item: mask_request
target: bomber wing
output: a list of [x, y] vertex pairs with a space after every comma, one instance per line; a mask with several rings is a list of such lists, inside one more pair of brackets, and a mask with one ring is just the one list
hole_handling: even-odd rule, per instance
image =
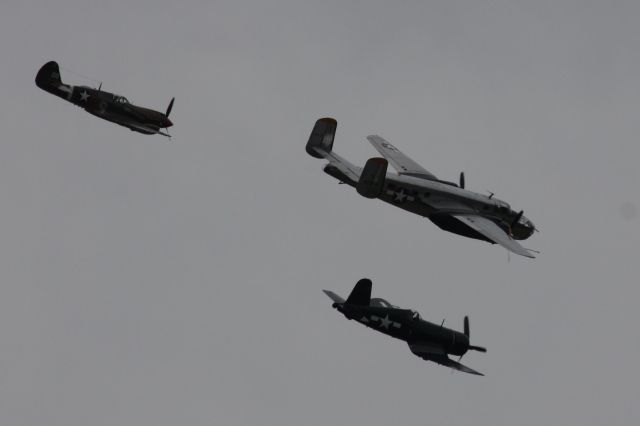
[[367, 136], [367, 139], [382, 156], [387, 159], [392, 166], [396, 169], [399, 175], [406, 175], [429, 180], [437, 180], [436, 176], [425, 169], [423, 167], [407, 156], [390, 143], [381, 137], [376, 135]]
[[469, 214], [453, 214], [452, 216], [459, 220], [492, 241], [502, 246], [508, 250], [519, 255], [531, 258], [536, 258], [533, 254], [508, 235], [504, 230], [491, 220], [481, 216]]
[[416, 355], [426, 360], [434, 362], [466, 373], [483, 376], [483, 374], [449, 358], [444, 350], [441, 346], [428, 343], [418, 342], [409, 343], [410, 350]]

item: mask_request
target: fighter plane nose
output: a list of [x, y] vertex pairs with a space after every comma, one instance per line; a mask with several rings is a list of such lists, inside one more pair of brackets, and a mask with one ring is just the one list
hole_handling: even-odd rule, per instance
[[173, 124], [169, 118], [168, 117], [164, 117], [163, 122], [163, 127], [166, 128], [171, 127]]

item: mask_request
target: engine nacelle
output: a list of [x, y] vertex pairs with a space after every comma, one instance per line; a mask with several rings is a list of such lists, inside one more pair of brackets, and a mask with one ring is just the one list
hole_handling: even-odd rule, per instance
[[379, 197], [382, 193], [385, 181], [388, 162], [385, 158], [374, 157], [369, 159], [366, 163], [356, 187], [357, 192], [364, 197], [373, 199]]

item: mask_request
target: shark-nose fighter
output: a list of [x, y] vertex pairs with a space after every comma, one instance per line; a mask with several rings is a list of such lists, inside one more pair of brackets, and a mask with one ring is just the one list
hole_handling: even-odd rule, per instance
[[[523, 215], [523, 211], [513, 211], [507, 203], [490, 195], [479, 194], [465, 189], [464, 173], [460, 174], [459, 184], [441, 180], [418, 164], [381, 137], [373, 135], [366, 138], [383, 157], [370, 158], [363, 167], [356, 166], [334, 152], [333, 147], [337, 124], [334, 118], [322, 118], [317, 121], [306, 145], [306, 152], [313, 157], [328, 160], [323, 170], [332, 177], [355, 188], [360, 195], [367, 198], [378, 199], [402, 209], [426, 217], [443, 230], [471, 238], [499, 244], [514, 253], [531, 258], [535, 257], [530, 250], [526, 249], [516, 241], [529, 238], [535, 230], [534, 224]], [[397, 170], [397, 174], [387, 173], [388, 163]]]
[[71, 103], [84, 109], [91, 114], [143, 134], [158, 134], [169, 137], [168, 133], [160, 130], [170, 128], [173, 124], [169, 117], [175, 99], [172, 98], [165, 113], [133, 105], [123, 96], [103, 91], [99, 88], [95, 89], [85, 86], [74, 86], [62, 83], [59, 66], [55, 61], [50, 61], [41, 67], [35, 79], [36, 85], [40, 88]]
[[346, 300], [331, 291], [323, 290], [334, 302], [332, 306], [344, 315], [347, 319], [354, 320], [368, 327], [387, 335], [407, 342], [412, 353], [422, 358], [462, 372], [478, 375], [482, 374], [456, 361], [450, 359], [448, 355], [462, 356], [469, 350], [486, 352], [486, 348], [470, 345], [469, 338], [470, 333], [468, 316], [464, 318], [464, 333], [446, 328], [442, 325], [435, 324], [421, 319], [418, 312], [408, 309], [401, 309], [380, 298], [371, 298], [372, 282], [365, 278], [359, 280]]

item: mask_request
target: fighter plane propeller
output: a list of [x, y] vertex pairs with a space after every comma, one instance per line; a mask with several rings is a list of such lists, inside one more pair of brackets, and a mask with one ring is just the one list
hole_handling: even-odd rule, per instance
[[[35, 79], [36, 85], [40, 88], [54, 95], [64, 99], [84, 109], [91, 114], [143, 134], [159, 134], [170, 138], [167, 129], [173, 125], [169, 117], [175, 98], [172, 98], [165, 113], [133, 105], [124, 97], [101, 90], [102, 82], [97, 90], [86, 86], [73, 86], [62, 83], [59, 66], [55, 61], [50, 61], [41, 67]], [[160, 130], [165, 128], [165, 132]]]
[[482, 374], [460, 363], [449, 358], [449, 354], [462, 357], [468, 350], [487, 352], [484, 347], [470, 345], [470, 336], [469, 319], [465, 316], [463, 333], [446, 328], [442, 324], [438, 325], [421, 319], [418, 312], [408, 309], [401, 309], [380, 298], [371, 298], [372, 282], [368, 279], [364, 278], [359, 280], [346, 300], [330, 290], [323, 290], [327, 296], [333, 300], [332, 306], [344, 315], [347, 319], [354, 320], [368, 327], [387, 335], [407, 342], [412, 353], [422, 358], [462, 372], [478, 375]]
[[[379, 136], [367, 136], [368, 140], [384, 158], [378, 157], [369, 158], [364, 167], [356, 166], [343, 158], [332, 150], [338, 121], [332, 118], [323, 118], [316, 121], [306, 146], [307, 153], [313, 157], [328, 160], [323, 170], [332, 177], [355, 188], [360, 195], [367, 198], [378, 199], [410, 212], [426, 217], [443, 230], [467, 237], [501, 245], [510, 251], [523, 256], [533, 258], [532, 250], [526, 249], [516, 241], [529, 238], [535, 230], [533, 223], [523, 215], [523, 211], [516, 212], [505, 202], [494, 197], [492, 192], [489, 196], [465, 190], [465, 174], [461, 171], [458, 184], [441, 180], [404, 154], [394, 146]], [[397, 170], [397, 174], [386, 173], [389, 163]]]

